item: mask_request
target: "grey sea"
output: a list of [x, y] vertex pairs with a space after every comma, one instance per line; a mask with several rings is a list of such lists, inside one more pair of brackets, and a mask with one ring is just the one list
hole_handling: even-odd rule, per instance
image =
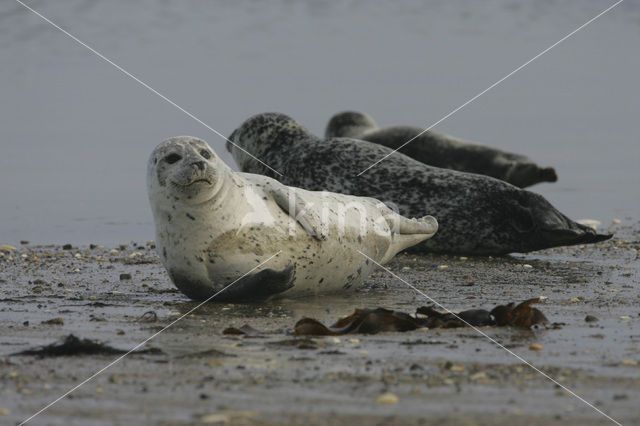
[[[61, 1], [28, 1], [28, 5], [225, 136], [249, 116], [258, 112], [275, 111], [289, 114], [317, 134], [322, 134], [328, 118], [337, 112], [351, 108], [371, 114], [383, 126], [403, 124], [426, 128], [589, 20], [614, 2], [503, 1], [310, 1], [104, 1], [67, 0]], [[13, 0], [0, 2], [0, 239], [2, 243], [113, 243], [153, 239], [153, 227], [145, 189], [146, 158], [155, 145], [167, 137], [187, 134], [205, 138], [231, 167], [236, 167], [224, 149], [224, 139]], [[640, 2], [627, 0], [436, 126], [434, 130], [526, 155], [543, 165], [556, 167], [560, 181], [532, 187], [573, 219], [593, 218], [608, 226], [613, 219], [637, 219], [640, 208], [640, 137], [638, 133], [640, 55]]]

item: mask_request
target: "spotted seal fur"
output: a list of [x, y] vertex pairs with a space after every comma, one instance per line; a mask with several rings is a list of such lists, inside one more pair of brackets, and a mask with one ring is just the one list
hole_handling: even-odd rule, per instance
[[278, 295], [294, 296], [343, 291], [361, 284], [377, 265], [366, 257], [385, 264], [399, 251], [431, 237], [437, 231], [437, 221], [429, 215], [417, 220], [402, 217], [375, 199], [324, 192], [315, 192], [288, 187], [269, 177], [232, 171], [202, 139], [184, 136], [168, 139], [156, 147], [149, 158], [147, 176], [148, 193], [156, 228], [156, 246], [162, 262], [176, 286], [190, 298], [201, 300], [210, 298], [230, 284], [229, 288], [215, 296], [215, 300], [259, 300]]
[[[441, 133], [408, 126], [394, 126], [380, 129], [373, 118], [364, 113], [347, 111], [335, 115], [330, 119], [325, 132], [325, 137], [347, 137], [360, 139], [386, 146], [404, 154], [416, 160], [432, 166], [485, 175], [500, 179], [522, 188], [542, 182], [556, 182], [558, 177], [553, 167], [541, 167], [524, 155], [506, 152], [492, 147], [464, 141]], [[411, 141], [401, 148], [407, 141]]]
[[[480, 255], [496, 255], [517, 252], [525, 252], [558, 246], [593, 243], [610, 238], [610, 234], [598, 234], [592, 229], [574, 222], [556, 209], [541, 195], [522, 189], [492, 177], [429, 166], [397, 152], [359, 177], [358, 173], [391, 152], [391, 148], [352, 138], [318, 138], [290, 117], [276, 113], [266, 113], [251, 117], [232, 133], [230, 139], [283, 174], [275, 177], [285, 184], [298, 186], [310, 190], [326, 190], [356, 195], [372, 196], [398, 209], [404, 216], [419, 216], [431, 211], [438, 219], [440, 229], [434, 237], [412, 248], [428, 252]], [[240, 150], [227, 144], [241, 170], [268, 175], [272, 172]]]

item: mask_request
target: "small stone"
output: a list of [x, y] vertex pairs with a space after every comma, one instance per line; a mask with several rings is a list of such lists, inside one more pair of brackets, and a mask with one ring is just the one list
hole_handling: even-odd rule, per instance
[[126, 244], [120, 244], [119, 246], [119, 250], [121, 251], [125, 251], [127, 249], [128, 245]]
[[617, 225], [621, 224], [621, 220], [619, 219], [613, 219], [611, 223], [613, 225]]
[[48, 320], [40, 322], [42, 323], [40, 324], [51, 325], [64, 325], [64, 321], [62, 318], [58, 317]]
[[621, 365], [630, 366], [636, 366], [638, 365], [637, 361], [628, 359], [629, 360], [625, 360], [621, 361]]
[[201, 423], [209, 424], [213, 423], [218, 424], [225, 424], [229, 423], [231, 419], [230, 415], [221, 413], [218, 413], [214, 414], [209, 414], [203, 415], [199, 418]]
[[123, 273], [119, 275], [119, 277], [120, 281], [129, 280], [131, 280], [132, 277], [131, 274], [127, 273]]
[[0, 415], [8, 415], [10, 413], [9, 409], [5, 408], [0, 408]]
[[600, 320], [596, 317], [592, 315], [587, 315], [585, 318], [585, 322], [596, 322]]
[[485, 372], [481, 371], [471, 375], [469, 378], [472, 381], [488, 378]]
[[621, 320], [626, 321], [631, 319], [631, 317], [627, 315], [623, 315], [619, 317]]
[[530, 344], [529, 347], [530, 350], [542, 350], [543, 348], [543, 346], [539, 344]]
[[4, 244], [0, 245], [0, 251], [2, 251], [11, 252], [16, 250], [16, 247], [7, 244]]
[[28, 245], [29, 243], [29, 241], [25, 240], [21, 240], [20, 243], [22, 245]]
[[65, 250], [70, 250], [72, 249], [72, 245], [70, 244], [66, 244], [62, 246], [62, 249]]
[[119, 253], [120, 252], [116, 249], [111, 249], [109, 252], [109, 254], [115, 255]]
[[580, 301], [580, 298], [576, 297], [571, 299], [570, 298], [570, 303], [576, 303]]
[[449, 266], [447, 265], [440, 265], [439, 264], [438, 269], [442, 269], [441, 270], [449, 268]]
[[391, 393], [385, 393], [381, 395], [376, 399], [376, 403], [381, 404], [397, 404], [399, 399], [395, 394]]
[[81, 253], [77, 253], [73, 256], [76, 258], [79, 259], [83, 258], [82, 257]]
[[127, 257], [132, 258], [141, 257], [142, 255], [142, 253], [138, 252], [134, 252], [132, 253]]
[[98, 248], [96, 247], [98, 246], [94, 244], [90, 244], [89, 247], [91, 250]]
[[464, 261], [468, 260], [468, 257], [462, 256], [458, 258], [460, 259], [458, 260]]
[[528, 269], [534, 268], [533, 267], [533, 266], [529, 264], [523, 264], [523, 268]]

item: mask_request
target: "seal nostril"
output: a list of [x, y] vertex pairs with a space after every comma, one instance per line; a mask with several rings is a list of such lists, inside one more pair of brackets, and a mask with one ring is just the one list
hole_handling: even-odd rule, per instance
[[198, 162], [194, 162], [193, 165], [197, 166], [199, 170], [203, 171], [205, 168], [205, 162], [203, 161], [196, 161]]

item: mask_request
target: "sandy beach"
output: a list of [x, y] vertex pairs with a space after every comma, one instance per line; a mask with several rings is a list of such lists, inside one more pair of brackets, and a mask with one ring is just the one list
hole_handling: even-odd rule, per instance
[[[563, 385], [559, 386], [471, 328], [444, 329], [314, 338], [291, 336], [289, 332], [298, 319], [309, 316], [328, 324], [360, 307], [383, 307], [410, 313], [431, 302], [381, 269], [353, 294], [294, 300], [277, 300], [261, 304], [205, 304], [140, 347], [156, 349], [150, 353], [128, 355], [34, 418], [31, 424], [327, 424], [608, 424], [612, 421], [569, 392], [574, 392], [621, 424], [640, 423], [636, 397], [640, 389], [640, 312], [638, 308], [640, 222], [625, 221], [610, 228], [615, 238], [597, 245], [562, 248], [500, 258], [400, 254], [388, 268], [449, 310], [484, 308], [541, 296], [547, 297], [538, 306], [556, 327], [534, 330], [482, 326], [481, 331]], [[121, 355], [84, 355], [45, 358], [10, 354], [55, 342], [71, 333], [79, 338], [96, 339], [118, 349], [129, 350], [196, 306], [174, 288], [158, 260], [151, 241], [112, 247], [40, 246], [22, 245], [14, 251], [3, 251], [0, 259], [2, 362], [0, 420], [7, 425], [21, 422], [119, 357]], [[262, 332], [256, 336], [222, 335], [224, 328], [248, 324]]]

